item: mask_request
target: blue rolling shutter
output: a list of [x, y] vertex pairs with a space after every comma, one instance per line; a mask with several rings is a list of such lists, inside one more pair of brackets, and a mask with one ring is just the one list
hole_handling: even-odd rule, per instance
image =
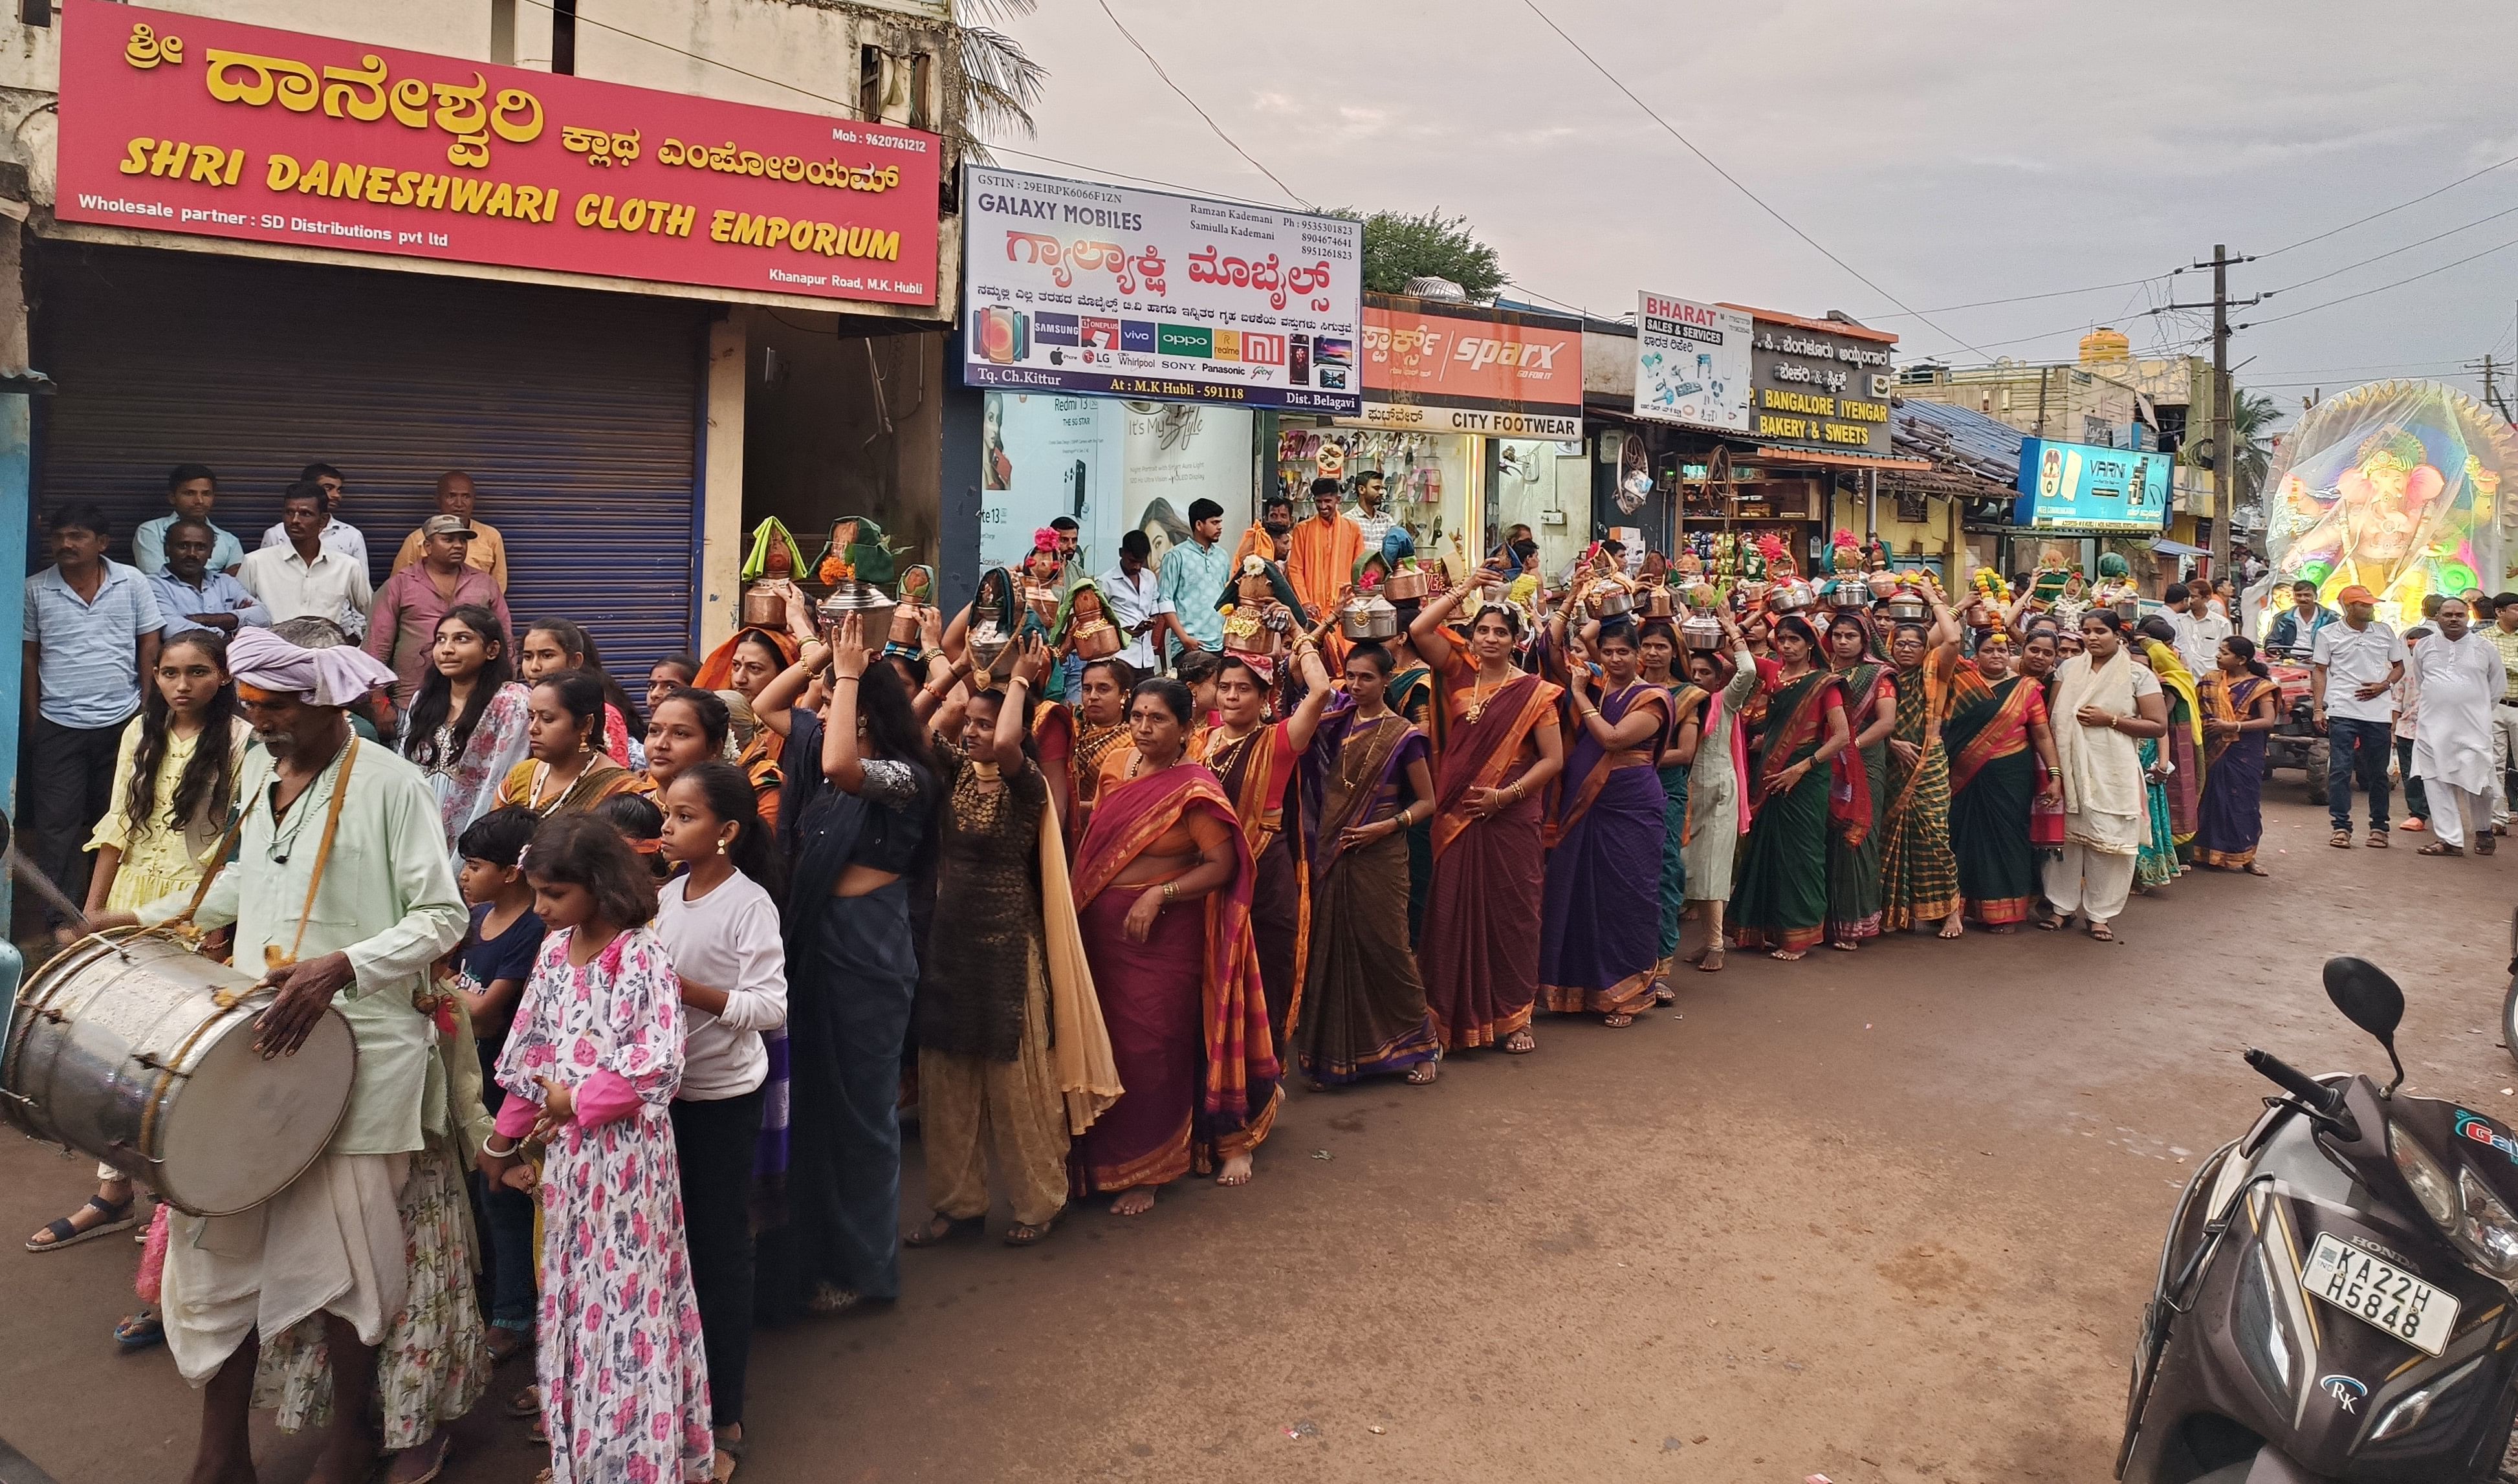
[[38, 361], [61, 387], [38, 411], [38, 503], [95, 499], [113, 516], [116, 559], [127, 559], [131, 527], [164, 512], [164, 472], [176, 462], [206, 462], [222, 479], [216, 521], [251, 548], [279, 513], [279, 491], [310, 460], [337, 464], [349, 482], [344, 517], [367, 536], [377, 584], [401, 542], [432, 508], [434, 478], [450, 468], [471, 472], [482, 493], [476, 514], [501, 531], [510, 564], [509, 605], [518, 625], [564, 617], [586, 626], [633, 696], [658, 654], [690, 646], [706, 305], [481, 281], [47, 242], [37, 272]]

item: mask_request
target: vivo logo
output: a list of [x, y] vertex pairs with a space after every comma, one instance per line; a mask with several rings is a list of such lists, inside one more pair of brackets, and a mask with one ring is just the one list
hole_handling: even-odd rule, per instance
[[1470, 364], [1473, 370], [1495, 365], [1531, 370], [1552, 370], [1553, 358], [1565, 342], [1546, 344], [1507, 341], [1475, 336], [1462, 336], [1457, 343], [1454, 358]]

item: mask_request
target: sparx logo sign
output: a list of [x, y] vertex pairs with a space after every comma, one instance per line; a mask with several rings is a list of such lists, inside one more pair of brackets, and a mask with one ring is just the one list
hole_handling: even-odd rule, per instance
[[1457, 341], [1454, 359], [1467, 363], [1474, 369], [1497, 365], [1534, 371], [1549, 371], [1553, 369], [1553, 359], [1565, 342], [1545, 343], [1512, 341], [1477, 336], [1463, 336]]

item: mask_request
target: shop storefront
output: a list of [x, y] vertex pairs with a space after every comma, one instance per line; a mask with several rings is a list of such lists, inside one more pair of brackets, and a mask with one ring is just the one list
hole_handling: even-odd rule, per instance
[[1087, 572], [1112, 568], [1124, 531], [1145, 530], [1156, 559], [1191, 537], [1187, 512], [1201, 498], [1223, 506], [1228, 546], [1259, 516], [1259, 496], [1275, 484], [1281, 412], [1310, 421], [1360, 414], [1361, 226], [1352, 221], [974, 166], [962, 180], [970, 242], [944, 479], [948, 500], [943, 581], [948, 600], [969, 594], [982, 569], [1019, 563], [1038, 530], [1062, 515], [1078, 522]]
[[1374, 293], [1365, 297], [1359, 360], [1364, 405], [1353, 416], [1309, 417], [1288, 414], [1277, 417], [1275, 480], [1302, 505], [1311, 481], [1334, 470], [1350, 490], [1367, 471], [1383, 476], [1387, 512], [1411, 533], [1419, 555], [1441, 557], [1456, 579], [1502, 546], [1515, 527], [1528, 527], [1546, 571], [1571, 558], [1583, 540], [1591, 488], [1582, 443], [1582, 326], [1572, 319]]
[[2139, 588], [2154, 597], [2180, 568], [2177, 555], [2151, 549], [2163, 531], [2169, 502], [2169, 455], [2032, 438], [2021, 440], [2017, 501], [2007, 570], [2029, 571], [2055, 557], [2087, 573], [2095, 573], [2099, 556], [2109, 550], [2125, 556]]
[[[109, 509], [124, 556], [131, 525], [164, 512], [164, 472], [178, 462], [206, 462], [220, 473], [217, 522], [252, 546], [279, 515], [279, 492], [309, 461], [337, 464], [348, 482], [343, 519], [366, 533], [373, 581], [426, 512], [439, 472], [466, 470], [509, 554], [509, 603], [519, 620], [566, 616], [587, 625], [621, 674], [637, 675], [661, 652], [708, 645], [732, 627], [746, 509], [747, 390], [783, 379], [842, 425], [885, 393], [863, 348], [842, 378], [766, 366], [745, 329], [773, 312], [833, 341], [853, 333], [933, 343], [950, 228], [935, 212], [945, 141], [908, 126], [835, 127], [830, 117], [216, 20], [75, 0], [60, 13], [58, 192], [26, 264], [35, 352], [60, 388], [37, 412], [37, 502], [94, 499]], [[885, 417], [894, 453], [924, 441], [932, 509], [935, 413], [905, 397]]]

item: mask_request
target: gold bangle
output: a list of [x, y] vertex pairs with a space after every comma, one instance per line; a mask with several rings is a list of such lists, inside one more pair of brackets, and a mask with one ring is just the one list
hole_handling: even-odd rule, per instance
[[1163, 884], [1161, 889], [1163, 904], [1167, 906], [1174, 903], [1177, 898], [1177, 881], [1170, 881]]

